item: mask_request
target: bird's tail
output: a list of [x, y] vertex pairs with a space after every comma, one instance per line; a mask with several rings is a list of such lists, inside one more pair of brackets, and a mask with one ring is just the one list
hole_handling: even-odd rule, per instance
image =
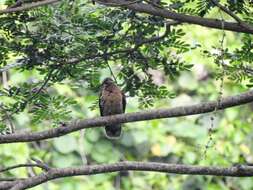
[[115, 124], [117, 125], [105, 126], [105, 128], [106, 136], [111, 139], [115, 139], [120, 137], [121, 135], [121, 125], [119, 124]]

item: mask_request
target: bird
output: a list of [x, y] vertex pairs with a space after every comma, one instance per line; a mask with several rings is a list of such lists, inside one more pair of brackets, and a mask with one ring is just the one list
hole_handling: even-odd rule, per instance
[[[101, 85], [99, 99], [100, 116], [107, 116], [112, 115], [125, 113], [126, 102], [126, 98], [124, 94], [121, 90], [114, 82], [110, 77], [104, 79]], [[111, 124], [113, 125], [109, 125], [105, 126], [105, 130], [106, 136], [110, 139], [116, 139], [120, 137], [121, 135], [121, 124]]]

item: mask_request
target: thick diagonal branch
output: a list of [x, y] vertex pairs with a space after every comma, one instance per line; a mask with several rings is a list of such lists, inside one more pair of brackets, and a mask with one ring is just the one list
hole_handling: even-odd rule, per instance
[[[186, 23], [199, 25], [212, 28], [221, 29], [238, 32], [248, 33], [253, 34], [253, 27], [249, 25], [250, 26], [248, 27], [241, 27], [241, 24], [232, 22], [225, 22], [221, 20], [217, 19], [201, 18], [203, 17], [187, 15], [170, 11], [170, 10], [165, 9], [154, 6], [151, 4], [139, 3], [129, 4], [125, 4], [125, 0], [98, 0], [99, 3], [109, 6], [120, 7], [125, 7], [131, 10], [133, 10], [137, 12], [140, 12], [162, 17]], [[247, 23], [244, 23], [244, 26], [248, 25]]]
[[195, 105], [178, 107], [165, 109], [157, 109], [146, 111], [133, 113], [121, 114], [110, 116], [93, 118], [89, 119], [81, 120], [74, 121], [69, 124], [63, 125], [63, 126], [39, 132], [18, 133], [5, 135], [0, 135], [0, 144], [8, 143], [23, 142], [28, 142], [41, 140], [53, 138], [58, 137], [86, 128], [99, 127], [112, 124], [119, 123], [124, 123], [156, 119], [177, 117], [193, 115], [206, 113], [214, 111], [216, 109], [220, 110], [249, 103], [253, 101], [253, 90], [246, 92], [239, 95], [232, 96], [225, 98], [221, 99], [219, 103], [215, 101], [200, 103]]
[[[199, 25], [212, 28], [221, 29], [237, 32], [241, 32], [246, 33], [253, 34], [252, 26], [248, 25], [250, 24], [244, 23], [243, 25], [248, 27], [241, 27], [241, 24], [232, 22], [223, 22], [222, 20], [216, 19], [203, 18], [198, 16], [194, 16], [173, 12], [169, 10], [160, 8], [152, 5], [153, 4], [139, 3], [139, 1], [133, 1], [133, 3], [128, 3], [127, 4], [125, 0], [97, 0], [96, 2], [109, 6], [120, 7], [125, 7], [131, 10], [133, 10], [137, 12], [140, 12], [162, 17], [186, 23]], [[44, 1], [33, 3], [18, 7], [14, 8], [4, 9], [6, 10], [0, 10], [0, 14], [10, 13], [29, 10], [43, 5], [47, 5], [53, 3], [60, 2], [60, 0], [44, 0]]]
[[[26, 179], [21, 181], [10, 183], [9, 184], [8, 188], [11, 188], [11, 190], [21, 190], [33, 187], [51, 180], [66, 177], [85, 175], [91, 175], [105, 173], [109, 173], [113, 172], [130, 170], [139, 171], [147, 171], [178, 174], [203, 175], [226, 176], [238, 177], [242, 177], [253, 176], [253, 166], [235, 166], [226, 168], [224, 167], [219, 167], [197, 166], [189, 165], [173, 164], [169, 164], [153, 162], [120, 162], [112, 164], [90, 165], [86, 165], [81, 167], [63, 168], [59, 169], [54, 168], [37, 176]], [[1, 190], [1, 184], [0, 187]]]
[[212, 2], [224, 12], [236, 20], [239, 24], [240, 25], [245, 28], [249, 30], [253, 30], [253, 26], [250, 25], [241, 20], [239, 17], [227, 8], [219, 3], [217, 0], [211, 0]]

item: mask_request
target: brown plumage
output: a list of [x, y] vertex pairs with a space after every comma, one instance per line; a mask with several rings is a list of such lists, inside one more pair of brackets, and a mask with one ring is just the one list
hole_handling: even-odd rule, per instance
[[[99, 104], [100, 112], [101, 116], [106, 116], [111, 115], [124, 113], [125, 111], [126, 101], [125, 96], [120, 89], [113, 81], [111, 78], [106, 78], [102, 83], [100, 91]], [[120, 137], [121, 133], [121, 125], [119, 124], [115, 124], [113, 125], [105, 126], [105, 129], [107, 137], [111, 138], [115, 138]]]

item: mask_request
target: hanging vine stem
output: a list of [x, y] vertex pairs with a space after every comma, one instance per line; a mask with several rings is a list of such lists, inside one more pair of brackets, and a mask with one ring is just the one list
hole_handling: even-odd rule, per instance
[[[219, 13], [221, 18], [222, 36], [221, 40], [220, 41], [220, 56], [218, 56], [219, 60], [219, 66], [221, 66], [222, 70], [220, 80], [219, 92], [218, 93], [217, 105], [214, 110], [211, 116], [210, 117], [210, 126], [208, 129], [208, 135], [209, 137], [207, 142], [205, 146], [205, 151], [204, 149], [203, 157], [206, 158], [208, 148], [211, 147], [211, 143], [213, 142], [213, 137], [214, 121], [217, 116], [218, 108], [220, 105], [223, 94], [224, 82], [225, 72], [224, 65], [225, 67], [224, 56], [224, 42], [226, 35], [224, 28], [224, 23], [225, 21], [222, 14], [221, 10], [219, 10]], [[215, 144], [215, 142], [214, 142], [212, 146], [216, 145]]]
[[109, 63], [107, 59], [106, 62], [106, 63], [108, 67], [113, 78], [116, 83], [116, 85], [117, 83], [118, 85], [117, 80], [112, 70], [112, 68], [111, 68]]
[[112, 77], [113, 77], [114, 80], [116, 84], [118, 84], [117, 81], [116, 77], [115, 76], [110, 65], [108, 61], [108, 56], [106, 55], [107, 53], [105, 50], [104, 54], [103, 59], [104, 57], [104, 60], [107, 65]]

